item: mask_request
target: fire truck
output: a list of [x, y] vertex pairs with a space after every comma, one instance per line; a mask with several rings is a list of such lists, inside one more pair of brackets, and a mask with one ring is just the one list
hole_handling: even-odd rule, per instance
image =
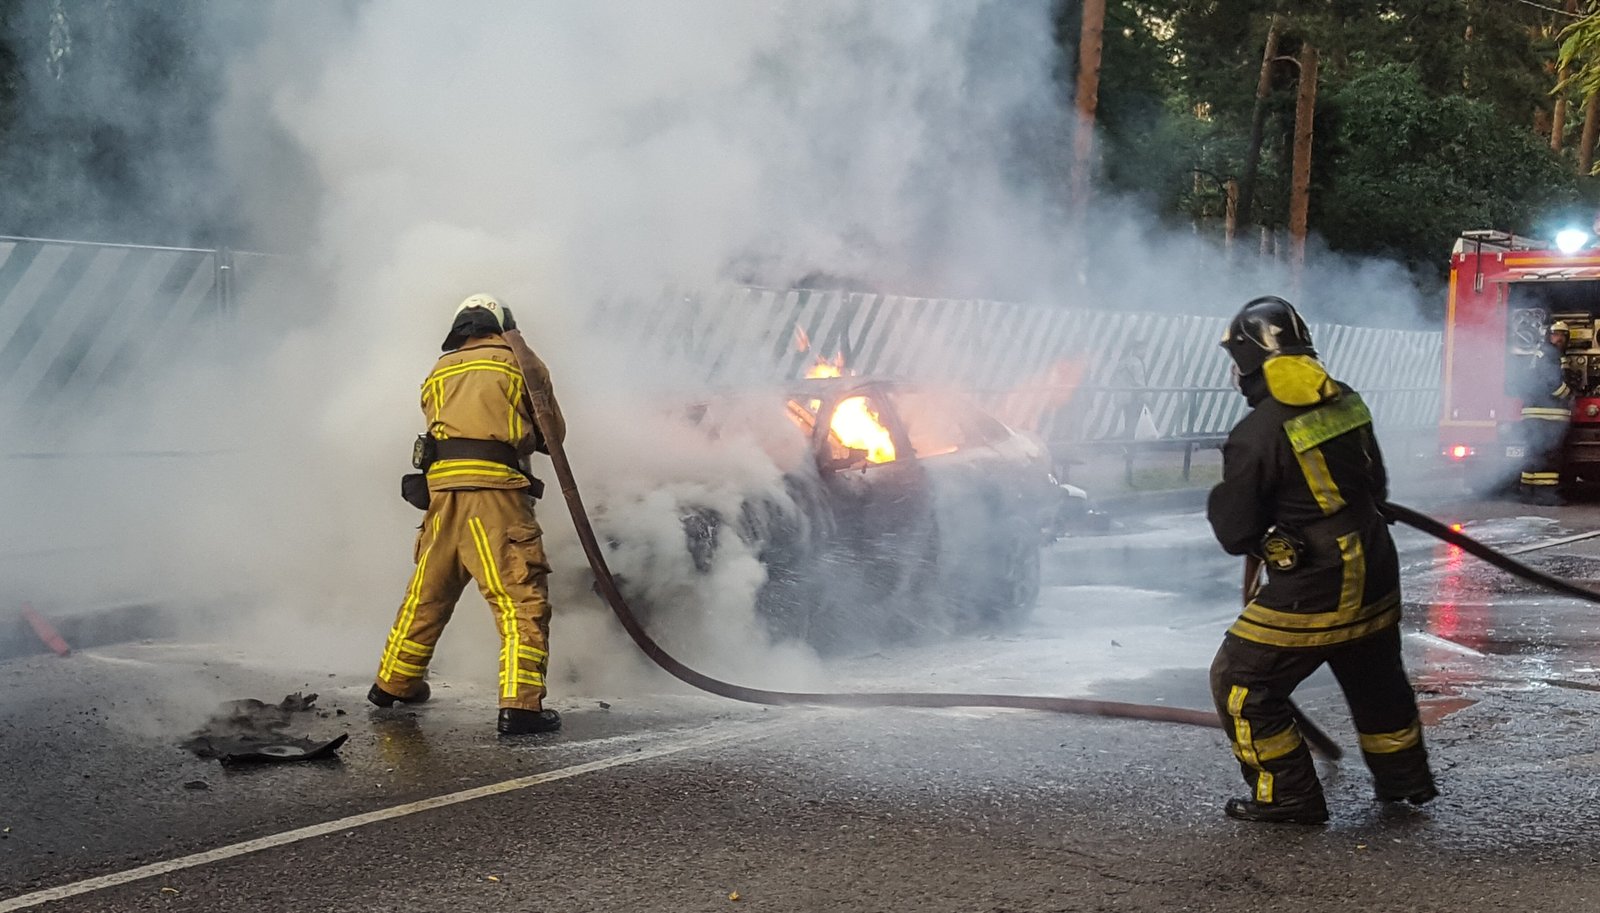
[[1451, 258], [1442, 365], [1440, 444], [1444, 457], [1465, 467], [1468, 484], [1481, 492], [1514, 483], [1526, 452], [1519, 433], [1520, 409], [1518, 360], [1531, 356], [1554, 320], [1564, 321], [1570, 328], [1570, 342], [1562, 364], [1568, 385], [1574, 390], [1572, 431], [1568, 438], [1563, 483], [1600, 481], [1600, 348], [1596, 345], [1595, 328], [1600, 316], [1600, 242], [1583, 232], [1563, 232], [1558, 245], [1499, 231], [1468, 231], [1456, 241]]

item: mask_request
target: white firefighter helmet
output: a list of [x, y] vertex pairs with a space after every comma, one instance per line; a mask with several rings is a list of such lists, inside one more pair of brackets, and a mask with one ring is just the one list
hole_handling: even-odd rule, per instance
[[500, 302], [493, 296], [485, 293], [478, 293], [465, 298], [456, 310], [455, 316], [460, 317], [463, 312], [473, 308], [480, 308], [490, 312], [498, 326], [504, 327], [504, 309]]
[[470, 339], [488, 335], [496, 335], [516, 327], [515, 321], [508, 308], [492, 295], [481, 293], [466, 297], [456, 309], [450, 330], [442, 346], [443, 351], [451, 351], [461, 347]]

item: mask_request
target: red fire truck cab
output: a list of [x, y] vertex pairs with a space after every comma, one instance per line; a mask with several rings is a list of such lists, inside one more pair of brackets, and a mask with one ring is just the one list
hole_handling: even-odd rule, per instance
[[1569, 253], [1547, 243], [1496, 231], [1465, 231], [1452, 251], [1442, 364], [1440, 447], [1445, 458], [1465, 466], [1470, 484], [1483, 490], [1516, 481], [1525, 454], [1518, 430], [1520, 411], [1518, 359], [1527, 357], [1545, 336], [1551, 321], [1567, 322], [1572, 335], [1563, 364], [1569, 386], [1574, 390], [1573, 425], [1568, 441], [1563, 481], [1600, 481], [1600, 348], [1596, 348], [1595, 329], [1600, 316], [1600, 240], [1568, 245]]

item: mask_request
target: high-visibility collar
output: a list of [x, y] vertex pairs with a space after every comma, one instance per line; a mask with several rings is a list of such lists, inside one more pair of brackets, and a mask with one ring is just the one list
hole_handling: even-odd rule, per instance
[[1337, 398], [1340, 392], [1338, 386], [1330, 377], [1326, 369], [1313, 355], [1284, 355], [1267, 359], [1263, 365], [1262, 370], [1269, 394], [1278, 401], [1291, 406], [1307, 406]]

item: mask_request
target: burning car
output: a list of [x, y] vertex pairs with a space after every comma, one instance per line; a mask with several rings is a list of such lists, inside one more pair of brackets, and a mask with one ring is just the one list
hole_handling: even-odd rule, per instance
[[696, 569], [710, 573], [733, 535], [761, 561], [767, 575], [757, 594], [757, 611], [775, 638], [803, 640], [822, 652], [1017, 623], [1032, 610], [1040, 590], [1040, 550], [1061, 533], [1063, 519], [1086, 508], [1083, 492], [1056, 483], [1043, 444], [1012, 430], [960, 395], [882, 379], [848, 375], [823, 365], [815, 376], [772, 389], [731, 393], [699, 401], [688, 412], [688, 420], [709, 437], [758, 430], [764, 448], [783, 471], [782, 491], [746, 497], [736, 512], [684, 504], [683, 528]]

